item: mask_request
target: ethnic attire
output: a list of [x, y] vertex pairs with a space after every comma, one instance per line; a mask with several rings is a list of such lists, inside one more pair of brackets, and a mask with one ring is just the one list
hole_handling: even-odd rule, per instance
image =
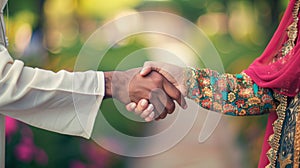
[[300, 44], [298, 36], [298, 30], [299, 0], [291, 0], [278, 28], [263, 54], [252, 63], [249, 68], [240, 74], [220, 74], [214, 70], [204, 69], [197, 70], [193, 69], [189, 69], [187, 74], [188, 78], [187, 82], [188, 88], [188, 97], [196, 102], [201, 106], [207, 109], [225, 114], [237, 116], [257, 115], [269, 113], [269, 118], [263, 147], [259, 165], [258, 167], [295, 168], [299, 168], [300, 158], [300, 96], [299, 92], [300, 84]]
[[26, 67], [22, 61], [17, 60], [13, 60], [7, 50], [2, 46], [0, 46], [0, 114], [2, 114], [24, 122], [33, 126], [59, 133], [90, 138], [94, 125], [95, 120], [104, 95], [105, 89], [104, 76], [103, 72], [90, 71], [82, 72], [69, 72], [62, 70], [56, 73], [46, 70], [36, 68]]
[[90, 138], [93, 130], [95, 120], [103, 98], [105, 94], [105, 82], [103, 72], [96, 71], [76, 72], [69, 72], [62, 70], [56, 73], [46, 70], [36, 68], [26, 67], [22, 61], [18, 60], [13, 60], [6, 48], [7, 44], [5, 36], [5, 26], [3, 20], [3, 10], [8, 0], [0, 0], [0, 86], [0, 114], [8, 116], [40, 128], [59, 133], [84, 137], [85, 138]]

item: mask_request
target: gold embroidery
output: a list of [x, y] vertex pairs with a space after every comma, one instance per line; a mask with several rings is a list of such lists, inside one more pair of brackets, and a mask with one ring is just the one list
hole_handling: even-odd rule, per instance
[[[267, 152], [267, 156], [270, 162], [266, 167], [269, 168], [275, 168], [278, 155], [279, 143], [281, 135], [282, 127], [285, 116], [286, 109], [287, 105], [287, 96], [276, 94], [275, 93], [275, 98], [280, 101], [280, 103], [276, 110], [278, 117], [278, 118], [273, 124], [273, 126], [274, 134], [269, 137], [269, 143], [271, 147], [269, 151]], [[276, 60], [280, 59], [285, 56], [291, 51], [295, 44], [295, 39], [297, 38], [298, 30], [298, 26], [297, 28], [298, 22], [298, 14], [300, 5], [300, 1], [298, 0], [295, 3], [294, 8], [292, 14], [293, 19], [293, 23], [287, 28], [287, 33], [288, 39], [287, 41], [282, 48], [281, 53], [281, 55], [278, 59], [278, 55], [274, 56], [273, 62], [278, 61]]]
[[286, 158], [285, 158], [281, 155], [279, 156], [279, 160], [280, 166], [278, 167], [283, 168], [284, 168], [288, 165], [292, 163], [291, 156], [292, 158], [292, 154], [288, 154]]
[[[300, 104], [298, 104], [296, 110], [296, 126], [295, 130], [294, 147], [294, 162], [293, 167], [295, 168], [299, 168], [300, 160], [299, 162], [300, 156]], [[300, 95], [300, 94], [298, 94], [298, 98]], [[299, 101], [298, 99], [297, 101]]]
[[209, 97], [212, 97], [212, 90], [210, 88], [206, 87], [203, 89], [204, 94]]
[[235, 94], [232, 92], [231, 91], [228, 95], [228, 100], [229, 102], [233, 102], [236, 98]]
[[283, 122], [285, 117], [285, 113], [287, 105], [287, 96], [277, 94], [276, 92], [274, 95], [276, 99], [280, 101], [280, 103], [277, 108], [276, 110], [278, 118], [273, 124], [273, 126], [274, 134], [269, 137], [269, 143], [271, 147], [269, 151], [267, 152], [267, 156], [270, 162], [270, 164], [265, 167], [275, 168], [278, 155], [277, 157], [277, 155], [279, 147], [279, 143], [281, 135]]
[[287, 55], [293, 48], [295, 45], [295, 41], [297, 37], [298, 33], [298, 26], [297, 28], [298, 22], [298, 17], [299, 7], [300, 5], [299, 0], [297, 0], [295, 3], [294, 8], [292, 14], [293, 20], [292, 24], [288, 26], [287, 31], [288, 40], [285, 42], [281, 50], [281, 55], [277, 54], [273, 59], [273, 62], [275, 62], [279, 59], [281, 59]]
[[260, 99], [257, 97], [252, 97], [254, 98], [249, 98], [248, 100], [249, 104], [254, 105], [252, 104], [257, 104], [261, 103], [261, 99]]

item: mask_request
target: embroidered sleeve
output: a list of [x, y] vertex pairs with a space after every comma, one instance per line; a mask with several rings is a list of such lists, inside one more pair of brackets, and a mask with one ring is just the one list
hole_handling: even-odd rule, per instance
[[238, 74], [219, 74], [218, 72], [208, 69], [198, 69], [200, 70], [188, 69], [188, 78], [187, 82], [188, 90], [187, 97], [193, 100], [201, 106], [206, 109], [207, 109], [229, 115], [239, 116], [250, 115], [257, 115], [267, 113], [271, 111], [275, 111], [276, 107], [275, 99], [273, 97], [273, 93], [271, 89], [262, 88], [255, 84], [249, 76], [244, 73]]

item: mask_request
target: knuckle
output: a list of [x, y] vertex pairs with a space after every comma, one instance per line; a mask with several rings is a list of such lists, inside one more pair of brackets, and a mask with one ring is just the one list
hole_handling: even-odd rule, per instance
[[164, 119], [167, 115], [167, 113], [165, 112], [161, 114], [160, 117], [162, 119]]
[[168, 113], [170, 114], [174, 112], [175, 108], [175, 103], [171, 102], [173, 103], [170, 103], [167, 109]]
[[142, 112], [137, 108], [133, 111], [137, 114], [140, 114]]
[[143, 119], [144, 118], [149, 117], [149, 116], [151, 113], [151, 111], [145, 110], [142, 114]]

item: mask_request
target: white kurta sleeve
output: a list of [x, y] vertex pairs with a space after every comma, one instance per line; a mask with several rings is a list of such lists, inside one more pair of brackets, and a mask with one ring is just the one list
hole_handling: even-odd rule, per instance
[[49, 71], [36, 68], [25, 67], [23, 62], [18, 60], [13, 61], [6, 49], [2, 47], [0, 53], [0, 113], [40, 128], [64, 134], [80, 136], [87, 138], [90, 138], [93, 128], [95, 120], [97, 114], [102, 100], [104, 96], [104, 77], [103, 72], [90, 71], [84, 72], [68, 72], [63, 70], [56, 73]]

